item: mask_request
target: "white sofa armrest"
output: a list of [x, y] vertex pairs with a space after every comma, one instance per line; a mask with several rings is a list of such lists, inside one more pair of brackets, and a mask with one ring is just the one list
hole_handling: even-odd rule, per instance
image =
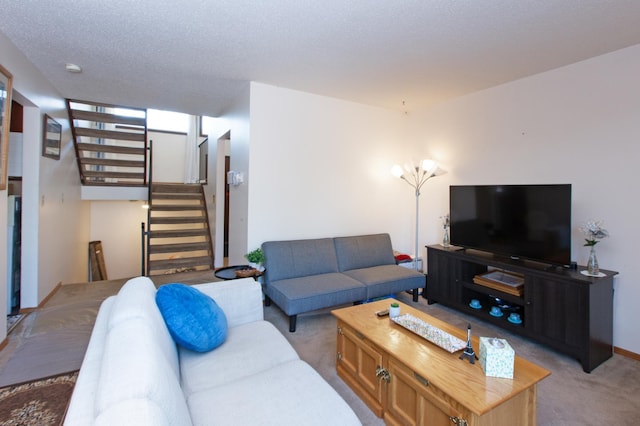
[[95, 397], [98, 384], [104, 350], [106, 336], [108, 331], [108, 322], [111, 311], [117, 296], [111, 296], [103, 301], [99, 309], [91, 336], [73, 392], [71, 400], [66, 415], [64, 423], [65, 426], [78, 426], [92, 424], [94, 420], [94, 415]]
[[223, 310], [227, 318], [228, 326], [232, 327], [250, 322], [263, 320], [264, 316], [261, 285], [252, 278], [245, 278], [240, 279], [193, 285], [193, 287], [199, 290], [211, 297]]

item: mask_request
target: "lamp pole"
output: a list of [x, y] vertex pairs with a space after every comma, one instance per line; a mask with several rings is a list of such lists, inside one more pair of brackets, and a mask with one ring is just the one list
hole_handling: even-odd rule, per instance
[[418, 242], [419, 234], [418, 230], [419, 226], [419, 201], [420, 193], [418, 188], [416, 188], [415, 193], [416, 202], [415, 213], [415, 234], [414, 269], [418, 272], [418, 249], [419, 245]]
[[414, 269], [418, 271], [419, 225], [419, 203], [420, 191], [425, 182], [431, 178], [446, 173], [443, 169], [440, 169], [435, 161], [426, 159], [421, 162], [419, 166], [405, 166], [404, 170], [400, 165], [394, 165], [391, 171], [394, 176], [404, 180], [408, 184], [415, 189], [415, 197], [416, 201], [415, 212], [415, 241], [414, 264]]

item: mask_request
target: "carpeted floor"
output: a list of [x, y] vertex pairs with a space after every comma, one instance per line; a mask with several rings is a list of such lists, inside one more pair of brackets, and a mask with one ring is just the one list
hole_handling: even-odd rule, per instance
[[[397, 296], [401, 301], [463, 329], [471, 322], [475, 336], [495, 336], [507, 339], [518, 355], [536, 363], [551, 371], [551, 375], [539, 384], [537, 417], [539, 425], [549, 426], [614, 424], [619, 425], [635, 425], [640, 415], [640, 362], [616, 354], [590, 374], [583, 372], [579, 362], [494, 326], [437, 304], [429, 305], [422, 297], [416, 305], [409, 294], [402, 293]], [[80, 368], [98, 307], [104, 298], [119, 291], [124, 279], [97, 283], [64, 285], [43, 308], [26, 316], [14, 330], [7, 346], [0, 353], [0, 386], [30, 380]], [[277, 306], [265, 307], [265, 319], [273, 323], [293, 345], [303, 359], [318, 371], [352, 407], [364, 425], [384, 425], [335, 373], [336, 321], [329, 309], [299, 315], [296, 333], [288, 333], [288, 319]], [[215, 281], [212, 273], [187, 274], [176, 276], [162, 276], [154, 279], [155, 283], [180, 282], [191, 284]]]
[[60, 375], [14, 385], [0, 389], [0, 425], [31, 426], [56, 426], [62, 424], [76, 380], [78, 372], [74, 371]]

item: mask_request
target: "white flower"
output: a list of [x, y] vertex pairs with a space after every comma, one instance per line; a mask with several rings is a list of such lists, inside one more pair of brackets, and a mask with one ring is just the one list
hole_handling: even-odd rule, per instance
[[443, 228], [447, 229], [450, 225], [450, 215], [448, 214], [445, 215], [440, 217], [441, 221], [442, 219]]
[[584, 225], [579, 227], [579, 229], [585, 236], [585, 246], [594, 246], [602, 239], [609, 236], [608, 231], [602, 227], [603, 221], [599, 221], [589, 220]]

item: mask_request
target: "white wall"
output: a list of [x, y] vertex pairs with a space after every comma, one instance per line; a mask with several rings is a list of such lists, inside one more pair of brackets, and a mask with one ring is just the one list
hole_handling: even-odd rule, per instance
[[207, 203], [208, 212], [215, 215], [215, 219], [210, 223], [215, 253], [214, 260], [216, 268], [223, 265], [223, 251], [224, 191], [224, 155], [227, 153], [223, 143], [218, 139], [229, 136], [230, 169], [241, 172], [245, 174], [245, 184], [230, 188], [229, 203], [229, 264], [242, 264], [247, 262], [243, 255], [247, 252], [247, 247], [249, 160], [249, 145], [250, 85], [246, 89], [219, 118], [207, 120], [207, 125], [209, 136], [208, 184], [204, 187]]
[[186, 134], [163, 132], [148, 131], [148, 139], [153, 141], [153, 182], [161, 182], [180, 183], [184, 182], [185, 170], [185, 157], [187, 138]]
[[[408, 118], [402, 113], [252, 82], [251, 89], [251, 148], [248, 181], [249, 194], [248, 245], [251, 250], [268, 240], [324, 237], [389, 232], [395, 249], [409, 253], [413, 253], [415, 196], [413, 189], [391, 175], [390, 170], [394, 163], [405, 161], [415, 155], [432, 154], [427, 150], [421, 149], [417, 152], [409, 146], [410, 141], [404, 133]], [[423, 210], [430, 208], [430, 199], [437, 186], [426, 184], [421, 200]], [[436, 229], [438, 225], [435, 221], [421, 223], [422, 229]], [[422, 245], [429, 241], [421, 240]]]
[[251, 84], [251, 134], [247, 247], [252, 248], [269, 239], [307, 238], [375, 232], [390, 232], [395, 249], [413, 253], [414, 196], [410, 186], [389, 176], [392, 163], [427, 157], [439, 160], [450, 172], [427, 183], [421, 194], [419, 247], [441, 241], [442, 233], [439, 217], [448, 212], [448, 188], [449, 184], [536, 183], [571, 183], [573, 187], [573, 259], [585, 265], [588, 252], [576, 227], [589, 218], [603, 219], [612, 236], [597, 245], [601, 268], [620, 272], [614, 282], [614, 345], [640, 354], [640, 338], [635, 327], [635, 308], [640, 296], [640, 288], [634, 285], [635, 242], [640, 241], [640, 229], [635, 220], [639, 202], [633, 196], [640, 150], [636, 135], [640, 134], [640, 86], [636, 85], [640, 69], [640, 46], [633, 47], [464, 97], [426, 110], [409, 112], [407, 116], [394, 112], [257, 83]]
[[92, 201], [91, 207], [90, 241], [101, 241], [108, 278], [113, 279], [126, 278], [141, 275], [141, 263], [142, 259], [141, 248], [141, 222], [147, 223], [147, 210], [142, 208], [143, 201]]
[[[0, 56], [3, 66], [13, 74], [14, 98], [24, 106], [23, 160], [23, 219], [21, 308], [35, 307], [61, 282], [71, 282], [79, 280], [87, 257], [85, 246], [88, 235], [88, 209], [80, 200], [79, 180], [75, 163], [75, 155], [70, 146], [70, 132], [64, 100], [40, 73], [4, 35], [0, 33]], [[41, 156], [42, 123], [45, 112], [57, 120], [63, 127], [61, 157], [58, 162]], [[6, 207], [6, 191], [0, 191], [0, 276], [6, 276], [6, 226], [7, 222]], [[0, 301], [0, 342], [6, 335], [6, 301]], [[2, 280], [0, 295], [5, 295], [7, 282]]]
[[[638, 136], [640, 132], [640, 45], [490, 89], [412, 114], [412, 133], [419, 137], [418, 146], [429, 146], [439, 151], [450, 167], [450, 184], [536, 183], [572, 183], [573, 211], [572, 258], [582, 265], [586, 264], [589, 249], [583, 247], [584, 237], [576, 228], [590, 218], [603, 220], [611, 235], [596, 246], [601, 268], [621, 272], [615, 280], [614, 312], [614, 345], [640, 354], [640, 334], [637, 330], [637, 305], [640, 298], [640, 288], [636, 282], [637, 250], [635, 246], [640, 239], [640, 230], [637, 219], [640, 202], [636, 196], [640, 155]], [[448, 204], [448, 194], [444, 191], [436, 202], [440, 205]], [[434, 242], [434, 235], [426, 239]]]

